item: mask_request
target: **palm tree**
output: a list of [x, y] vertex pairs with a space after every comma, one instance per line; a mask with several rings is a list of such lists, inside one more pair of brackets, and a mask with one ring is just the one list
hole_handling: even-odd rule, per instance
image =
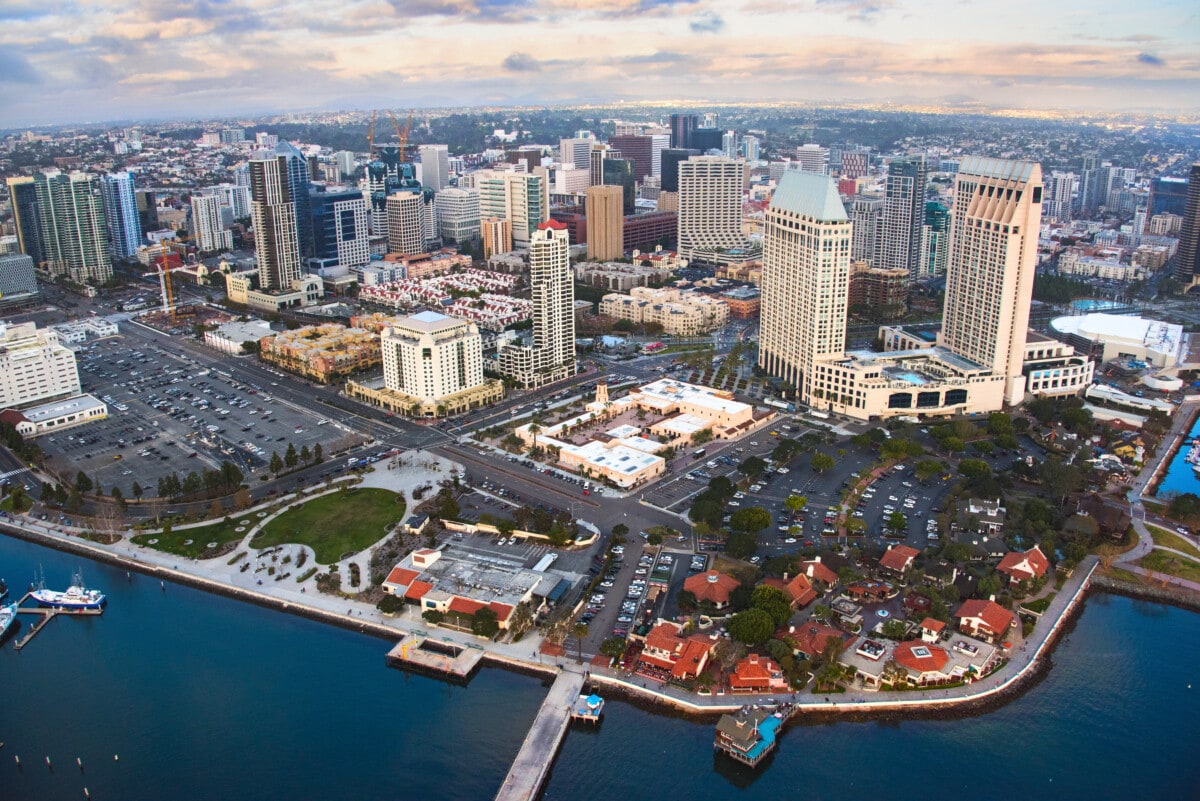
[[577, 639], [578, 651], [578, 661], [582, 664], [582, 647], [584, 639], [588, 636], [589, 631], [589, 627], [586, 623], [580, 622], [576, 622], [572, 629], [572, 635]]

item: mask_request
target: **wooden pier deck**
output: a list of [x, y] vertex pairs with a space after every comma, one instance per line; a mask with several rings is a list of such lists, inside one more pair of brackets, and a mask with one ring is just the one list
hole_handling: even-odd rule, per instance
[[104, 609], [74, 609], [70, 610], [44, 607], [26, 607], [22, 606], [29, 597], [28, 592], [18, 603], [17, 613], [22, 614], [39, 616], [38, 620], [34, 622], [30, 629], [14, 642], [14, 649], [21, 650], [54, 618], [60, 615], [81, 616], [97, 616], [103, 614]]
[[414, 632], [405, 635], [387, 654], [388, 664], [413, 667], [421, 670], [450, 675], [459, 679], [467, 679], [478, 666], [485, 655], [485, 651], [478, 647], [465, 646], [445, 640], [437, 640], [421, 632]]
[[584, 676], [580, 673], [562, 672], [558, 676], [549, 691], [496, 797], [496, 801], [533, 801], [537, 796], [569, 726], [573, 705], [584, 686]]

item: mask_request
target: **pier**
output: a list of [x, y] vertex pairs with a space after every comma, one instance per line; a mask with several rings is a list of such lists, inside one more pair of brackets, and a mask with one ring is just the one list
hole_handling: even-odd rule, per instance
[[581, 673], [561, 672], [553, 683], [496, 797], [496, 801], [533, 801], [539, 792], [572, 718], [573, 707], [584, 685], [584, 677]]
[[22, 606], [31, 595], [27, 593], [18, 603], [17, 614], [35, 615], [39, 617], [25, 634], [15, 641], [14, 646], [15, 650], [21, 650], [54, 618], [59, 615], [70, 615], [74, 616], [81, 615], [95, 616], [103, 614], [103, 609], [69, 609], [34, 607], [26, 608]]
[[387, 654], [388, 665], [416, 668], [421, 671], [447, 675], [465, 681], [479, 665], [486, 653], [478, 646], [460, 644], [448, 639], [436, 640], [421, 632], [413, 632], [405, 635]]

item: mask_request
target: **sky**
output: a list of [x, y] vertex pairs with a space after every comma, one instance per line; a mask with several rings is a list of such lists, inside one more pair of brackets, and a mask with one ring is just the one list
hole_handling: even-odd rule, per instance
[[288, 111], [445, 106], [610, 103], [624, 101], [929, 103], [967, 101], [1008, 108], [1191, 113], [1200, 110], [1200, 3], [1190, 0], [625, 0], [118, 0], [0, 0], [0, 127], [137, 118], [202, 118]]

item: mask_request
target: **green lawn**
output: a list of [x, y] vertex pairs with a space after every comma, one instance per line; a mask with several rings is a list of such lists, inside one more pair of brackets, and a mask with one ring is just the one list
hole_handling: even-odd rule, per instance
[[1147, 526], [1156, 545], [1177, 550], [1184, 553], [1193, 554], [1200, 559], [1200, 552], [1197, 551], [1196, 547], [1175, 532], [1170, 531], [1154, 525]]
[[263, 527], [251, 542], [252, 547], [261, 548], [288, 543], [304, 544], [314, 548], [316, 562], [330, 565], [348, 554], [357, 553], [384, 537], [390, 527], [403, 519], [405, 509], [401, 496], [383, 489], [368, 488], [334, 493], [317, 498], [282, 514]]
[[[240, 513], [228, 522], [221, 522], [199, 527], [174, 530], [168, 534], [156, 533], [139, 534], [132, 537], [133, 543], [186, 557], [201, 557], [207, 550], [218, 551], [221, 546], [233, 541], [240, 540], [259, 519], [253, 514]], [[211, 543], [216, 543], [215, 548], [208, 548]], [[239, 533], [236, 528], [244, 528]]]
[[1140, 565], [1150, 570], [1175, 576], [1195, 582], [1200, 582], [1200, 561], [1190, 560], [1156, 549], [1138, 561]]

